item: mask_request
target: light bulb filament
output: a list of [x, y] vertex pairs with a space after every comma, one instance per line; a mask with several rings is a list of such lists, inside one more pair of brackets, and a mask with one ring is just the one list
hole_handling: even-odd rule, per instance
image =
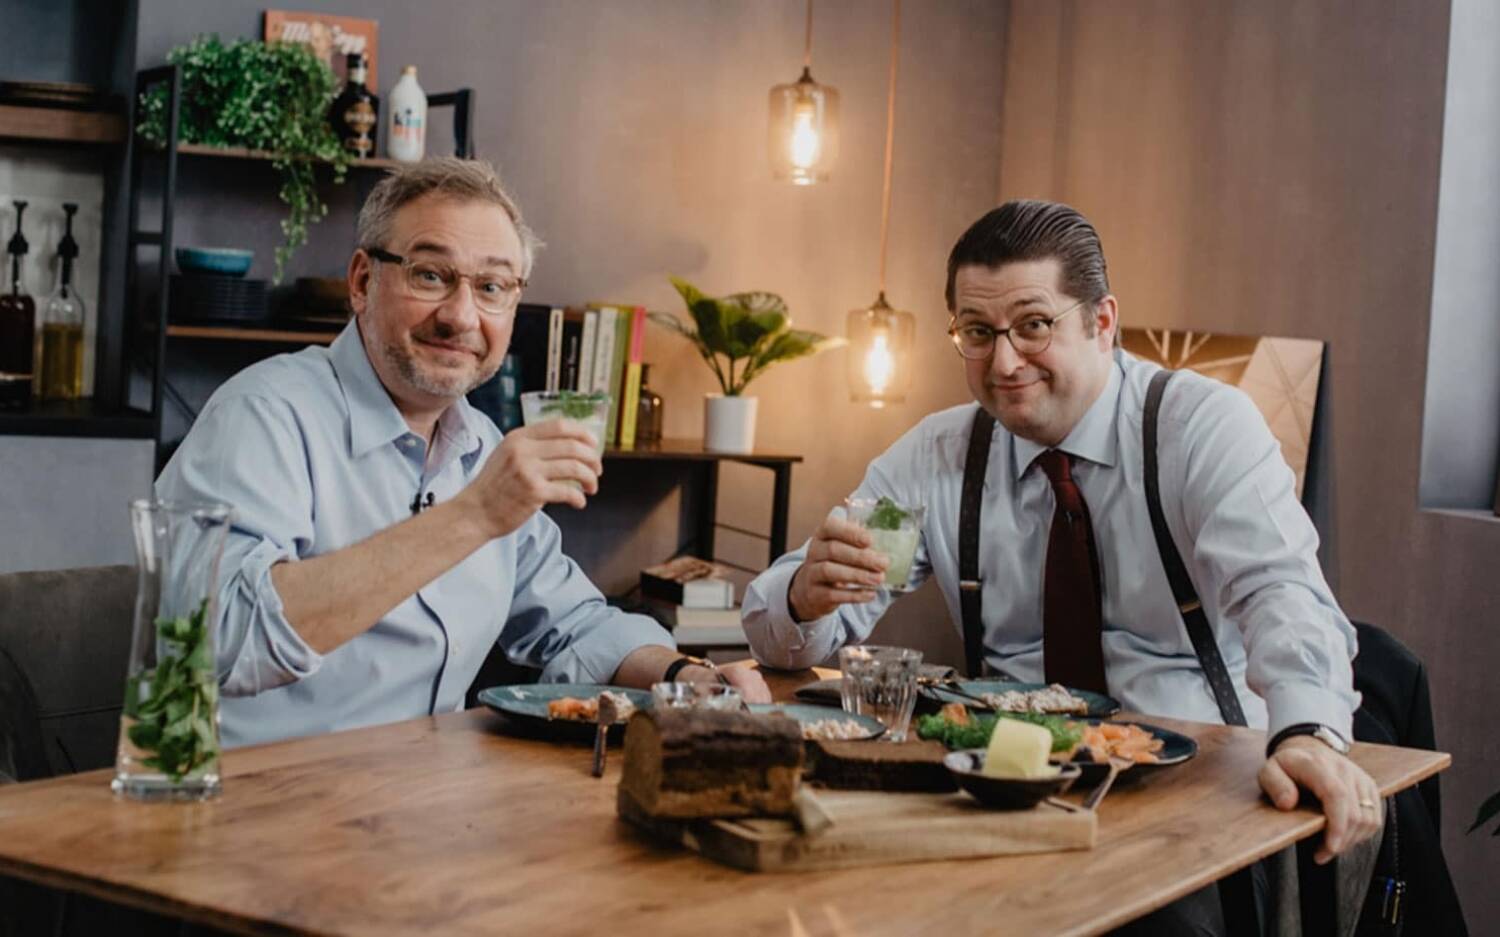
[[811, 101], [800, 101], [795, 105], [790, 145], [790, 158], [794, 167], [801, 170], [808, 170], [815, 166], [820, 157], [821, 143], [819, 134], [815, 124], [815, 107]]
[[881, 332], [874, 335], [871, 347], [866, 354], [864, 364], [864, 373], [867, 386], [871, 393], [876, 396], [883, 395], [891, 379], [895, 366], [894, 358], [889, 347], [886, 334]]

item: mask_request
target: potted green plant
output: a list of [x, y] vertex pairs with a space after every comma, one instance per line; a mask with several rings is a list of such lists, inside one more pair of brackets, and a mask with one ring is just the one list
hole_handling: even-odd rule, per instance
[[[287, 259], [307, 240], [307, 225], [327, 215], [327, 207], [316, 190], [315, 167], [320, 163], [332, 165], [335, 183], [343, 181], [351, 156], [340, 144], [326, 117], [335, 94], [336, 79], [329, 67], [304, 44], [239, 40], [224, 44], [217, 35], [203, 35], [168, 52], [167, 61], [181, 68], [179, 142], [226, 148], [244, 148], [272, 154], [272, 165], [283, 176], [279, 196], [289, 209], [281, 225], [285, 240], [275, 250], [275, 281], [280, 282]], [[158, 84], [142, 95], [138, 131], [142, 138], [161, 147], [166, 144], [166, 85]]]
[[767, 292], [746, 292], [711, 298], [685, 280], [674, 276], [670, 278], [686, 305], [693, 324], [689, 325], [670, 313], [652, 312], [652, 320], [690, 340], [716, 376], [722, 393], [707, 395], [705, 410], [705, 448], [723, 451], [745, 452], [752, 451], [757, 399], [743, 395], [748, 384], [773, 364], [793, 360], [846, 344], [844, 339], [792, 328], [785, 301], [778, 295]]

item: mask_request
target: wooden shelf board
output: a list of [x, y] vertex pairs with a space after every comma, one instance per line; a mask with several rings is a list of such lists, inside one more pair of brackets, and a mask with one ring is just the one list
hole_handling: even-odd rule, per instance
[[175, 324], [168, 326], [167, 333], [169, 337], [238, 341], [274, 342], [302, 344], [328, 344], [338, 337], [339, 331], [317, 331], [252, 328], [232, 326], [200, 326]]
[[[180, 143], [178, 147], [178, 153], [188, 155], [239, 159], [270, 160], [276, 158], [276, 154], [266, 151], [243, 148], [225, 148], [196, 144]], [[386, 158], [362, 158], [352, 160], [351, 165], [357, 167], [386, 169], [398, 166], [398, 161]]]
[[120, 115], [112, 113], [0, 104], [0, 138], [35, 140], [57, 142], [110, 144], [123, 142], [126, 135], [125, 119]]

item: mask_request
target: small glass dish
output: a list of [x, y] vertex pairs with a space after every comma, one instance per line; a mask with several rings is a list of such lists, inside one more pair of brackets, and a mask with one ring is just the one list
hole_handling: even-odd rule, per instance
[[657, 682], [651, 688], [654, 705], [672, 708], [699, 708], [738, 711], [744, 706], [740, 690], [726, 684], [702, 682]]

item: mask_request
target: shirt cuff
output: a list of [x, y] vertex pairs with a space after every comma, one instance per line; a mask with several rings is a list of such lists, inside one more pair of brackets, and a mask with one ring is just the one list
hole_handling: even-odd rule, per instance
[[[828, 632], [836, 626], [837, 612], [809, 621], [798, 621], [792, 614], [789, 598], [789, 591], [799, 564], [789, 565], [784, 569], [773, 568], [762, 575], [756, 585], [766, 604], [758, 622], [746, 621], [747, 637], [751, 638], [752, 653], [758, 661], [772, 667], [795, 669], [814, 666], [824, 660], [836, 649], [838, 641], [828, 639]], [[764, 631], [768, 641], [754, 641], [756, 631]]]
[[1267, 736], [1271, 739], [1289, 726], [1307, 723], [1313, 723], [1328, 726], [1348, 741], [1352, 741], [1352, 714], [1347, 695], [1316, 684], [1297, 682], [1282, 682], [1273, 686], [1265, 696], [1268, 713]]
[[612, 621], [571, 643], [548, 661], [539, 678], [542, 683], [575, 683], [608, 684], [625, 658], [643, 646], [660, 646], [675, 650], [676, 644], [670, 633], [649, 616], [616, 612]]

